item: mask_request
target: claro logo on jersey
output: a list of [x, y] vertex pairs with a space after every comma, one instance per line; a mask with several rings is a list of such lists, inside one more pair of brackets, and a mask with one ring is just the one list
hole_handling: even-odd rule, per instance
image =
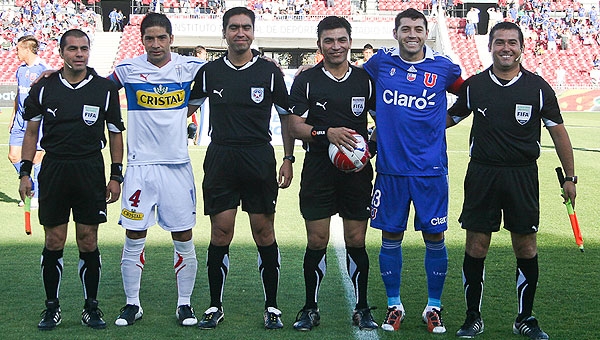
[[432, 218], [430, 222], [432, 226], [435, 226], [445, 224], [447, 221], [447, 216], [442, 216], [444, 217], [436, 217]]
[[182, 88], [175, 91], [169, 91], [169, 87], [161, 85], [153, 88], [153, 92], [138, 90], [136, 93], [137, 102], [139, 106], [150, 109], [171, 109], [180, 107], [185, 104], [185, 92]]
[[429, 94], [428, 93], [427, 89], [424, 89], [420, 97], [409, 95], [401, 93], [397, 90], [387, 89], [383, 91], [383, 100], [386, 104], [411, 108], [424, 109], [428, 106], [432, 106], [436, 104], [432, 99], [436, 96], [436, 92]]

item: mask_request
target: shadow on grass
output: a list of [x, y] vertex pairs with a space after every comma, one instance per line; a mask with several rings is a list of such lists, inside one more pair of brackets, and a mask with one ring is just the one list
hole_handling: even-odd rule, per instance
[[13, 198], [9, 196], [5, 193], [4, 192], [0, 192], [0, 202], [13, 203], [17, 203], [21, 200]]
[[[170, 244], [149, 244], [146, 249], [146, 264], [142, 280], [141, 299], [145, 313], [143, 318], [133, 326], [122, 328], [113, 325], [114, 320], [125, 301], [121, 280], [120, 261], [121, 247], [117, 245], [102, 245], [101, 250], [103, 267], [99, 298], [108, 326], [106, 330], [94, 331], [80, 325], [80, 315], [83, 302], [81, 285], [77, 274], [78, 252], [72, 243], [65, 250], [65, 267], [60, 295], [64, 322], [50, 334], [38, 331], [36, 327], [43, 305], [44, 295], [39, 272], [40, 245], [0, 243], [2, 282], [0, 316], [4, 338], [11, 339], [64, 338], [95, 339], [99, 336], [110, 339], [162, 339], [182, 337], [221, 339], [243, 338], [248, 339], [281, 339], [300, 338], [353, 339], [354, 327], [350, 326], [351, 311], [346, 300], [334, 249], [330, 247], [328, 251], [328, 268], [319, 296], [322, 319], [321, 326], [308, 333], [295, 332], [291, 327], [297, 312], [304, 303], [304, 290], [302, 263], [305, 245], [281, 243], [282, 267], [279, 294], [279, 307], [283, 312], [284, 330], [266, 332], [262, 326], [264, 298], [257, 267], [256, 249], [254, 245], [240, 244], [233, 242], [230, 253], [230, 272], [224, 290], [225, 321], [214, 331], [200, 331], [196, 327], [184, 328], [176, 325], [175, 314], [177, 296], [173, 268], [173, 250]], [[595, 287], [598, 276], [597, 244], [589, 242], [585, 254], [580, 254], [572, 247], [546, 246], [540, 250], [540, 280], [535, 309], [543, 328], [555, 339], [596, 339], [596, 333], [585, 320], [593, 319], [598, 293]], [[516, 315], [515, 278], [515, 260], [510, 246], [492, 246], [486, 262], [486, 284], [484, 293], [483, 312], [486, 328], [480, 339], [505, 339], [511, 337], [511, 325]], [[408, 339], [432, 339], [419, 319], [427, 297], [423, 265], [423, 244], [406, 244], [404, 248], [404, 262], [402, 288], [402, 299], [407, 311], [407, 316], [398, 335]], [[451, 339], [464, 320], [464, 299], [462, 291], [461, 271], [463, 252], [462, 246], [449, 244], [450, 264], [444, 296], [444, 317], [448, 332], [436, 338]], [[381, 322], [385, 314], [386, 299], [378, 268], [378, 244], [368, 244], [371, 263], [369, 303], [380, 307], [373, 312], [377, 322]], [[209, 299], [205, 265], [206, 245], [197, 245], [199, 268], [192, 303], [199, 318], [208, 305]], [[393, 336], [380, 330], [376, 333], [383, 339]]]

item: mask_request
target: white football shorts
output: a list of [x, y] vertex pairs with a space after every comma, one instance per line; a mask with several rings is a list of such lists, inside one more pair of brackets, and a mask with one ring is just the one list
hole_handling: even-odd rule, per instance
[[134, 231], [141, 231], [146, 230], [157, 223], [165, 230], [171, 232], [181, 232], [192, 228], [196, 222], [196, 193], [191, 162], [181, 164], [164, 164], [127, 166], [124, 178], [122, 193], [122, 209], [119, 223], [126, 229]]

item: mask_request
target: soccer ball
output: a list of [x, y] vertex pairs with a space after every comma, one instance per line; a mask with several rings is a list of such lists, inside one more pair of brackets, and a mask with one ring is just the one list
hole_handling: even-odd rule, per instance
[[330, 143], [328, 152], [331, 161], [335, 167], [344, 172], [348, 172], [348, 173], [357, 171], [363, 167], [369, 160], [369, 153], [367, 144], [364, 138], [360, 134], [354, 133], [353, 135], [357, 140], [356, 146], [352, 152], [341, 145], [342, 152], [335, 144]]

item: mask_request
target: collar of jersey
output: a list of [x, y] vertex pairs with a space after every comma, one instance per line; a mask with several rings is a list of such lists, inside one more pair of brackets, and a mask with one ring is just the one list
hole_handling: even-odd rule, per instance
[[390, 51], [392, 56], [396, 56], [398, 57], [405, 62], [408, 63], [414, 64], [419, 63], [426, 59], [434, 59], [434, 50], [429, 47], [430, 46], [424, 45], [424, 50], [425, 54], [424, 59], [413, 62], [404, 60], [400, 55], [400, 51], [398, 47], [396, 47]]
[[241, 67], [237, 67], [230, 62], [228, 58], [228, 54], [226, 52], [223, 58], [226, 65], [235, 70], [236, 70], [240, 71], [250, 67], [251, 66], [260, 58], [260, 52], [256, 51], [257, 50], [252, 49], [253, 58], [251, 60]]
[[519, 80], [523, 73], [521, 71], [507, 83], [506, 84], [502, 84], [492, 71], [491, 67], [488, 72], [489, 72], [490, 77], [494, 83], [495, 83], [500, 86], [505, 87], [511, 86], [513, 84], [517, 81]]

